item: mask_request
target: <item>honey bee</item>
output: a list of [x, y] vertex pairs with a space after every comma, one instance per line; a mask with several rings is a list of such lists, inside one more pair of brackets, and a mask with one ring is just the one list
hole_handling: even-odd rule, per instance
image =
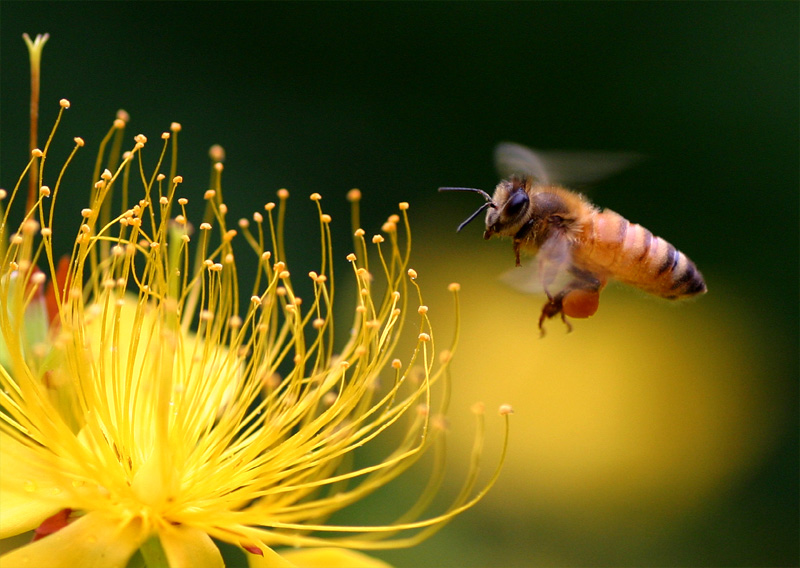
[[598, 310], [600, 293], [611, 278], [666, 299], [682, 299], [705, 293], [707, 289], [703, 277], [691, 260], [667, 241], [609, 209], [600, 210], [581, 195], [549, 181], [544, 159], [526, 147], [510, 143], [498, 145], [495, 156], [499, 170], [511, 176], [497, 185], [492, 196], [479, 188], [443, 187], [438, 191], [467, 191], [481, 194], [487, 201], [458, 227], [459, 231], [486, 209], [484, 240], [494, 236], [511, 237], [517, 267], [521, 266], [520, 254], [535, 255], [534, 269], [537, 274], [512, 275], [509, 279], [526, 291], [543, 290], [547, 297], [538, 322], [543, 336], [545, 320], [559, 315], [569, 331], [573, 328], [566, 317], [588, 318]]

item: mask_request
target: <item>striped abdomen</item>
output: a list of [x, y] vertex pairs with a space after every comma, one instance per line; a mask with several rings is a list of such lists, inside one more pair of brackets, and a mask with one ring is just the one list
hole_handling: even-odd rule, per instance
[[687, 297], [706, 292], [706, 287], [703, 277], [689, 258], [665, 240], [653, 235], [649, 230], [637, 224], [631, 223], [614, 211], [606, 210], [594, 214], [591, 227], [587, 226], [579, 238], [581, 244], [574, 252], [573, 261], [579, 266], [596, 273], [605, 274], [620, 281], [665, 298], [672, 299]]

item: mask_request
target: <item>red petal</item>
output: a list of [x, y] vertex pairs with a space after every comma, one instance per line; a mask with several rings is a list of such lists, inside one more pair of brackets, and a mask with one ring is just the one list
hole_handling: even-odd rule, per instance
[[32, 541], [34, 542], [54, 533], [68, 525], [70, 515], [73, 510], [67, 508], [60, 511], [43, 521], [39, 527], [35, 529]]

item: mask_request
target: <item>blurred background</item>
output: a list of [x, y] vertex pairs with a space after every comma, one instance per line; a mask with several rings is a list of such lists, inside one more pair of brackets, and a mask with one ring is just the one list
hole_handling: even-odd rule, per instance
[[[461, 282], [461, 343], [454, 366], [450, 440], [455, 484], [466, 469], [473, 428], [469, 406], [480, 399], [489, 407], [485, 477], [498, 454], [502, 422], [493, 411], [501, 402], [513, 404], [511, 454], [498, 484], [485, 500], [417, 548], [375, 554], [398, 566], [798, 566], [798, 554], [798, 204], [799, 3], [608, 3], [604, 2], [458, 3], [24, 3], [4, 0], [0, 6], [0, 186], [11, 188], [27, 160], [28, 61], [21, 33], [52, 35], [44, 51], [40, 141], [53, 122], [62, 96], [72, 101], [51, 154], [56, 163], [71, 150], [71, 137], [81, 135], [88, 143], [68, 172], [62, 197], [83, 208], [96, 148], [120, 107], [131, 114], [130, 135], [140, 132], [155, 140], [174, 121], [181, 122], [183, 192], [203, 192], [208, 182], [208, 148], [217, 142], [227, 150], [224, 189], [234, 216], [247, 215], [285, 186], [292, 192], [291, 213], [298, 228], [317, 217], [307, 195], [319, 191], [338, 231], [340, 258], [351, 250], [346, 191], [357, 186], [364, 192], [362, 226], [374, 233], [400, 200], [410, 202], [415, 245], [414, 264], [441, 343], [452, 338], [453, 308], [445, 286]], [[706, 297], [677, 306], [614, 285], [604, 292], [599, 312], [567, 335], [559, 320], [549, 322], [547, 338], [539, 339], [537, 320], [543, 298], [516, 293], [497, 280], [514, 263], [509, 242], [483, 242], [480, 219], [457, 235], [454, 228], [481, 203], [475, 195], [436, 193], [442, 184], [492, 189], [497, 181], [491, 150], [504, 139], [543, 149], [633, 151], [647, 157], [634, 167], [587, 189], [593, 199], [670, 241], [694, 259], [709, 283]], [[291, 238], [289, 259], [314, 264], [317, 232], [300, 229]], [[392, 508], [421, 480], [406, 478], [381, 507]], [[358, 523], [366, 511], [351, 511], [346, 519]]]

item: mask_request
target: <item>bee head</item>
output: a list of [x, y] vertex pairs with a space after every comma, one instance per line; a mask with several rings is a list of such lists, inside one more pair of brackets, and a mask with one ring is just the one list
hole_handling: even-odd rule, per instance
[[530, 196], [529, 192], [532, 181], [525, 178], [512, 177], [511, 179], [500, 182], [496, 187], [493, 198], [496, 207], [486, 215], [486, 230], [483, 238], [488, 239], [495, 234], [510, 236], [514, 235], [526, 221], [529, 217], [530, 203]]

